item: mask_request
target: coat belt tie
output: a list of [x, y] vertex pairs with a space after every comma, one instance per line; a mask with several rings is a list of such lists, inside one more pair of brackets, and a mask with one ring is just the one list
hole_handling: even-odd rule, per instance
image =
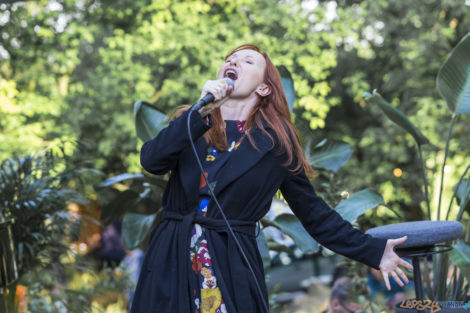
[[[229, 232], [225, 220], [212, 218], [198, 214], [196, 214], [197, 210], [194, 210], [188, 214], [184, 215], [174, 211], [164, 210], [162, 220], [169, 220], [181, 222], [182, 224], [179, 230], [179, 240], [182, 240], [181, 244], [178, 244], [178, 271], [185, 274], [183, 277], [189, 277], [191, 269], [191, 264], [189, 260], [189, 250], [192, 224], [195, 223], [199, 224], [207, 229], [213, 230], [217, 232]], [[256, 223], [251, 221], [235, 220], [229, 220], [228, 221], [233, 231], [247, 235], [255, 238], [256, 232]], [[193, 280], [189, 278], [189, 281], [181, 281], [179, 282], [181, 290], [187, 290], [185, 299], [179, 302], [180, 308], [180, 312], [188, 312], [191, 310], [189, 294], [193, 292], [194, 288], [199, 288], [193, 285]]]

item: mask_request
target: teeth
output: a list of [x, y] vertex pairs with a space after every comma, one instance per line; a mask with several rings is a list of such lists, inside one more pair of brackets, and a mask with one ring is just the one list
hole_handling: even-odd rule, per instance
[[225, 74], [225, 76], [227, 76], [232, 79], [235, 80], [237, 79], [237, 73], [233, 70], [227, 70]]

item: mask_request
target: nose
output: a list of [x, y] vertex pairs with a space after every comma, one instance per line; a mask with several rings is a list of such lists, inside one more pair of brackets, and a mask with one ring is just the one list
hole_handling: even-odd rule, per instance
[[230, 59], [230, 63], [231, 65], [235, 65], [236, 66], [238, 62], [236, 58], [235, 57], [231, 57]]

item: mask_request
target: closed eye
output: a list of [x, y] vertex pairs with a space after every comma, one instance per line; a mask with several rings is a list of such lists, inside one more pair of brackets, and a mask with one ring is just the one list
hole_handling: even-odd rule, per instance
[[[249, 61], [245, 61], [248, 62], [246, 63], [253, 64], [253, 62], [248, 60]], [[231, 61], [229, 58], [225, 63], [227, 63]]]

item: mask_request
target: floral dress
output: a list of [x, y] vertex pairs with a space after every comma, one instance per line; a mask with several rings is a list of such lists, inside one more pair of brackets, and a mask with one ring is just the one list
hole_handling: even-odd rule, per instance
[[[192, 265], [192, 279], [194, 279], [198, 288], [193, 290], [193, 296], [195, 308], [195, 313], [227, 313], [220, 289], [218, 286], [214, 272], [205, 234], [205, 228], [196, 223], [192, 226], [189, 258]], [[245, 121], [229, 120], [225, 120], [225, 125], [227, 140], [229, 147], [226, 151], [218, 151], [215, 147], [209, 146], [203, 165], [206, 177], [213, 189], [217, 182], [217, 175], [229, 158], [232, 151], [236, 150], [244, 138], [245, 130]], [[199, 206], [196, 214], [206, 215], [210, 196], [210, 191], [201, 173]]]

